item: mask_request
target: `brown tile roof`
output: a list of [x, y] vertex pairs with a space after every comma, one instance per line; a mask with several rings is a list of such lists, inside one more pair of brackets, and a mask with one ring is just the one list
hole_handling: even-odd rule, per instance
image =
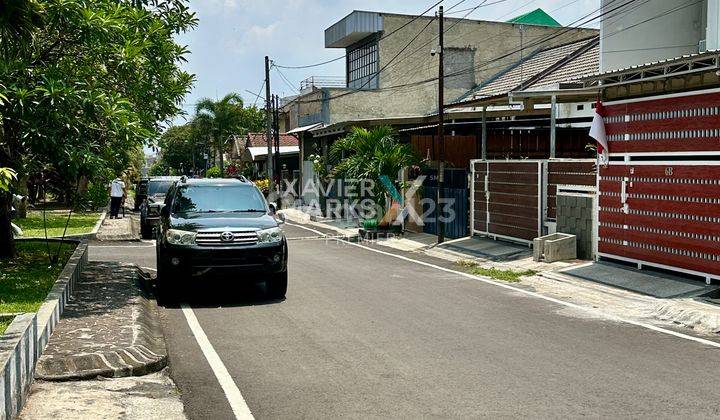
[[[566, 44], [542, 49], [521, 61], [515, 63], [490, 79], [465, 98], [479, 98], [505, 94], [521, 87], [525, 89], [535, 86], [548, 85], [573, 78], [580, 75], [597, 72], [599, 68], [599, 47], [597, 43], [598, 37], [586, 39]], [[588, 47], [587, 51], [581, 52]]]
[[[267, 146], [266, 135], [265, 133], [248, 133], [246, 143], [247, 147], [258, 147]], [[280, 133], [280, 146], [299, 146], [298, 140], [295, 136], [288, 134]]]

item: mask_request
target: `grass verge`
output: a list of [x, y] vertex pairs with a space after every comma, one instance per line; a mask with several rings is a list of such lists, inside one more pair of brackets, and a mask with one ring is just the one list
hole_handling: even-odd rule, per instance
[[11, 323], [13, 319], [14, 318], [0, 318], [0, 335], [2, 335], [7, 328]]
[[507, 270], [503, 270], [495, 268], [488, 268], [482, 267], [476, 262], [468, 260], [460, 260], [457, 264], [463, 268], [467, 272], [474, 275], [488, 277], [497, 280], [508, 282], [519, 282], [521, 277], [534, 275], [536, 272], [532, 270], [519, 271]]
[[[40, 241], [16, 241], [19, 257], [8, 260], [0, 260], [0, 313], [36, 312], [44, 300], [67, 261], [76, 247], [76, 243], [65, 243], [61, 245], [59, 262], [53, 266], [50, 266], [47, 254], [47, 247], [45, 243]], [[50, 243], [51, 254], [55, 255], [59, 245], [58, 243]], [[7, 327], [0, 318], [0, 332], [4, 331]]]
[[[32, 210], [27, 212], [27, 218], [23, 219], [14, 219], [13, 222], [17, 224], [23, 231], [24, 237], [35, 238], [44, 238], [45, 235], [42, 211], [36, 210]], [[73, 235], [91, 233], [101, 214], [94, 212], [79, 213], [74, 212], [70, 218], [66, 235]], [[58, 237], [62, 236], [68, 216], [67, 211], [54, 211], [50, 212], [46, 212], [46, 218], [49, 237]]]

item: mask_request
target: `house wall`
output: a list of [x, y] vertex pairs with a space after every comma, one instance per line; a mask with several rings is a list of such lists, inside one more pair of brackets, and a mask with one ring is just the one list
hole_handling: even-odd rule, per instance
[[[322, 121], [328, 124], [363, 119], [414, 116], [430, 114], [437, 111], [437, 81], [419, 83], [437, 77], [439, 55], [431, 56], [431, 48], [437, 49], [437, 40], [432, 40], [438, 34], [438, 25], [435, 20], [424, 30], [430, 18], [420, 18], [408, 24], [414, 17], [406, 15], [383, 14], [384, 33], [397, 32], [379, 41], [379, 69], [387, 68], [379, 74], [379, 90], [369, 90], [336, 97], [348, 89], [321, 89], [307, 94], [299, 99], [300, 103], [314, 100], [313, 105], [307, 103], [299, 107], [298, 126]], [[445, 58], [446, 74], [475, 66], [476, 72], [446, 78], [445, 97], [446, 102], [458, 99], [472, 88], [514, 61], [520, 59], [520, 53], [508, 54], [519, 49], [521, 44], [520, 25], [501, 22], [462, 20], [445, 18]], [[528, 47], [534, 42], [568, 28], [522, 25], [522, 39], [526, 55], [540, 46]], [[541, 46], [557, 45], [597, 35], [597, 29], [571, 29]], [[321, 91], [326, 93], [327, 108], [323, 110], [317, 98], [322, 98]], [[410, 39], [419, 34], [410, 47], [400, 53]], [[398, 88], [391, 87], [413, 83], [419, 84]], [[494, 60], [507, 54], [503, 59]], [[399, 53], [398, 59], [392, 59]], [[481, 65], [493, 61], [490, 65]]]
[[[601, 21], [601, 71], [606, 71], [697, 53], [699, 44], [709, 33], [714, 41], [708, 44], [718, 49], [717, 19], [718, 7], [713, 8], [715, 19], [707, 19], [708, 0], [691, 4], [674, 0], [654, 0], [647, 2], [635, 2], [609, 14]], [[607, 12], [616, 8], [619, 3], [612, 0], [602, 0], [603, 10]], [[716, 5], [719, 0], [709, 0], [711, 5]]]

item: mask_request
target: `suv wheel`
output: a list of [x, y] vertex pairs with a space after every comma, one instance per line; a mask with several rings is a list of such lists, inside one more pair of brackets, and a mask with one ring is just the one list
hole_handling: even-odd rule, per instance
[[286, 296], [288, 280], [288, 271], [283, 271], [285, 272], [273, 274], [269, 280], [266, 280], [266, 288], [268, 296], [272, 299], [282, 299]]
[[176, 299], [175, 291], [171, 290], [171, 286], [168, 270], [166, 267], [166, 263], [163, 259], [158, 245], [156, 249], [156, 261], [157, 267], [155, 283], [155, 287], [156, 297], [158, 304], [165, 306], [173, 304]]
[[148, 225], [149, 224], [141, 222], [140, 228], [141, 232], [141, 235], [142, 239], [152, 239], [153, 235], [153, 230], [152, 226]]

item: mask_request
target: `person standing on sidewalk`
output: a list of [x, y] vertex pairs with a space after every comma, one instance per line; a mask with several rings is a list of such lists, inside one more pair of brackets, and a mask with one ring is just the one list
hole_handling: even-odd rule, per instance
[[118, 218], [119, 211], [125, 194], [125, 183], [119, 178], [121, 177], [116, 177], [110, 184], [110, 196], [111, 200], [110, 205], [110, 216], [111, 220], [113, 217]]

